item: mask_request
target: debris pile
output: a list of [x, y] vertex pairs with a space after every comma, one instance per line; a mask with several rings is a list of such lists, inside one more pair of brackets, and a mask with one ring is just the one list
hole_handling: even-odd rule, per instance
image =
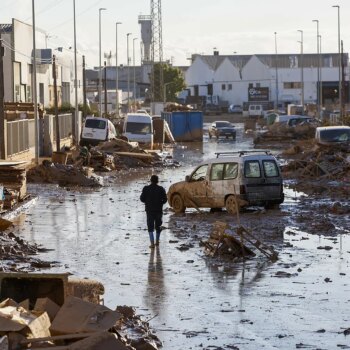
[[103, 178], [93, 173], [93, 169], [88, 167], [82, 166], [67, 165], [63, 164], [53, 163], [45, 159], [42, 164], [35, 167], [31, 169], [27, 172], [28, 181], [36, 183], [56, 183], [60, 185], [60, 186], [77, 185], [85, 187], [98, 187], [103, 186]]
[[274, 142], [289, 142], [292, 140], [304, 140], [309, 139], [314, 137], [316, 128], [316, 125], [309, 123], [301, 124], [294, 126], [289, 126], [284, 123], [275, 123], [267, 127], [267, 129], [257, 134], [254, 140], [255, 145], [263, 143]]
[[194, 108], [190, 105], [184, 105], [176, 103], [168, 103], [165, 108], [164, 111], [166, 112], [183, 111], [192, 111], [193, 109]]
[[19, 202], [24, 200], [27, 196], [27, 184], [25, 162], [0, 162], [0, 184], [1, 188], [0, 195], [0, 211], [3, 209], [11, 209]]
[[216, 221], [214, 224], [208, 240], [203, 242], [205, 254], [211, 257], [218, 256], [229, 256], [235, 258], [247, 258], [256, 256], [254, 252], [248, 245], [255, 248], [272, 261], [277, 261], [278, 255], [271, 246], [268, 247], [262, 244], [262, 242], [255, 238], [253, 234], [246, 228], [240, 225], [234, 228], [230, 227], [227, 223]]
[[148, 324], [135, 315], [135, 310], [129, 307], [119, 307], [114, 311], [102, 305], [92, 303], [73, 296], [68, 296], [61, 307], [48, 298], [38, 298], [32, 306], [28, 299], [19, 303], [10, 298], [5, 299], [0, 305], [0, 333], [2, 337], [0, 344], [5, 346], [9, 350], [48, 348], [67, 350], [89, 350], [102, 349], [139, 350], [144, 349], [157, 350], [161, 343], [157, 337], [150, 331]]

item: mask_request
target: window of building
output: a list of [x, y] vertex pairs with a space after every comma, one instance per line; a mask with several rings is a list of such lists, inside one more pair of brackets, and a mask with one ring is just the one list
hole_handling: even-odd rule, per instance
[[253, 88], [253, 83], [249, 83], [248, 88], [250, 88], [248, 89]]
[[301, 89], [301, 82], [285, 82], [283, 83], [284, 89]]
[[298, 57], [296, 56], [289, 56], [290, 69], [291, 68], [298, 68]]
[[226, 84], [222, 84], [222, 90], [226, 90]]
[[232, 84], [228, 84], [228, 90], [232, 90]]
[[259, 88], [261, 87], [261, 84], [260, 83], [256, 83], [256, 87]]

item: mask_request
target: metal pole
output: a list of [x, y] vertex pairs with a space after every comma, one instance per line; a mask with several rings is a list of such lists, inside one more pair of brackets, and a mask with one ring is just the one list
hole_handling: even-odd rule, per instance
[[129, 114], [130, 108], [130, 67], [129, 50], [129, 36], [133, 33], [127, 33], [127, 111]]
[[118, 63], [118, 25], [122, 23], [120, 22], [116, 22], [116, 116], [119, 117], [119, 92], [118, 94], [119, 86], [119, 80]]
[[99, 116], [102, 116], [102, 100], [101, 96], [102, 94], [102, 72], [101, 53], [101, 11], [106, 10], [106, 8], [99, 8], [99, 83], [98, 87], [99, 97]]
[[275, 38], [275, 66], [276, 84], [276, 88], [275, 86], [276, 94], [276, 102], [275, 109], [277, 112], [278, 108], [278, 65], [277, 48], [277, 32], [274, 32]]
[[104, 61], [104, 106], [105, 118], [107, 118], [107, 110], [108, 102], [107, 85], [107, 70], [106, 61]]
[[87, 115], [87, 107], [86, 86], [86, 68], [85, 61], [85, 57], [83, 54], [82, 58], [83, 68], [83, 73], [82, 71], [83, 77], [83, 115], [84, 121]]
[[59, 152], [60, 150], [60, 132], [59, 125], [58, 106], [58, 100], [57, 83], [56, 64], [56, 58], [54, 54], [53, 56], [53, 65], [52, 69], [54, 84], [54, 103], [55, 115], [56, 135], [56, 152]]
[[74, 117], [75, 123], [75, 133], [74, 138], [75, 142], [74, 142], [77, 146], [79, 143], [79, 137], [80, 139], [79, 128], [80, 125], [79, 120], [78, 99], [78, 87], [77, 80], [78, 82], [77, 75], [77, 53], [76, 32], [76, 13], [75, 0], [73, 0], [73, 5], [74, 9], [73, 14], [74, 12], [74, 73], [75, 79], [74, 77], [75, 98], [75, 119]]
[[5, 141], [7, 138], [5, 134], [5, 125], [4, 104], [4, 80], [3, 65], [4, 47], [2, 46], [1, 31], [0, 34], [0, 157], [1, 159], [5, 159], [7, 155], [6, 152], [6, 141]]
[[36, 1], [32, 0], [32, 18], [33, 40], [33, 98], [34, 108], [35, 140], [35, 164], [38, 165], [39, 163], [39, 138], [38, 119], [38, 115], [37, 94], [37, 90], [36, 69], [36, 36], [35, 15], [35, 2]]
[[300, 40], [301, 48], [301, 63], [300, 61], [301, 67], [301, 104], [303, 108], [303, 112], [304, 110], [304, 72], [303, 55], [303, 30], [298, 30], [301, 34], [301, 42]]
[[135, 59], [135, 40], [137, 40], [137, 38], [133, 38], [133, 90], [134, 104], [134, 108], [136, 108], [136, 76]]
[[316, 22], [317, 26], [317, 37], [316, 35], [317, 41], [317, 85], [316, 89], [317, 103], [317, 108], [319, 116], [320, 116], [320, 98], [319, 93], [320, 75], [320, 68], [319, 49], [319, 20], [313, 20], [313, 22]]
[[333, 8], [337, 8], [338, 14], [338, 56], [339, 64], [338, 62], [339, 68], [339, 80], [338, 84], [339, 102], [340, 118], [342, 121], [342, 95], [341, 91], [342, 87], [341, 80], [341, 60], [340, 41], [340, 6], [338, 5], [334, 5]]
[[[320, 81], [319, 90], [320, 100], [321, 110], [322, 112], [323, 104], [323, 95], [322, 78], [322, 70], [323, 64], [321, 59], [320, 70]], [[319, 41], [320, 57], [322, 57], [321, 37], [321, 35], [319, 35], [319, 36]]]

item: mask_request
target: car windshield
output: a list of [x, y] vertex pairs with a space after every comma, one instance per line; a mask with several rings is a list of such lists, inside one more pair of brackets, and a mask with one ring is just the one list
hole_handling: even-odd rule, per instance
[[320, 133], [320, 137], [321, 141], [332, 142], [343, 142], [350, 141], [350, 128], [349, 130], [343, 129], [330, 129], [328, 130], [322, 130]]
[[87, 119], [85, 123], [85, 127], [87, 128], [100, 129], [105, 129], [106, 125], [106, 121], [97, 119]]
[[126, 128], [126, 132], [132, 133], [135, 134], [147, 134], [151, 133], [151, 124], [149, 123], [131, 122], [127, 122]]
[[216, 127], [232, 127], [232, 124], [228, 122], [216, 122]]

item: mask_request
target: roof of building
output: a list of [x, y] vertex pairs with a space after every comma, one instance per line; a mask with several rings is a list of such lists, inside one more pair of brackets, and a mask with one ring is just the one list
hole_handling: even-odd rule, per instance
[[1, 33], [8, 33], [12, 32], [12, 24], [0, 24], [0, 29]]
[[[195, 54], [191, 57], [193, 62], [199, 56], [212, 70], [216, 70], [226, 58], [229, 59], [232, 64], [239, 69], [243, 68], [253, 56], [257, 57], [262, 63], [271, 68], [293, 68], [300, 68], [301, 64], [301, 60], [303, 60], [303, 67], [317, 67], [319, 58], [322, 67], [339, 67], [339, 53], [323, 53], [319, 55], [317, 54], [303, 54], [302, 59], [300, 53], [292, 53], [290, 54], [266, 54], [244, 55], [203, 55]], [[348, 53], [343, 53], [344, 61], [344, 65], [348, 67]]]

